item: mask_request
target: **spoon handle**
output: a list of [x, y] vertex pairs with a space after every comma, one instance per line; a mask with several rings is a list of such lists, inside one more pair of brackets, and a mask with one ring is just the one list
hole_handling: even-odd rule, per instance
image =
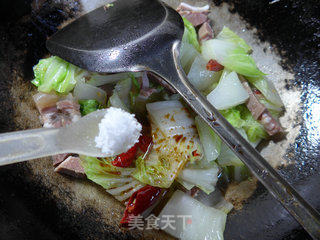
[[268, 190], [291, 214], [305, 229], [314, 239], [320, 239], [320, 214], [310, 205], [303, 198], [285, 179], [281, 177], [275, 169], [244, 139], [219, 112], [216, 108], [214, 108], [188, 80], [180, 64], [179, 55], [179, 44], [177, 43], [172, 47], [173, 59], [174, 64], [170, 64], [170, 61], [167, 62], [164, 68], [158, 68], [157, 74], [164, 78], [185, 100], [199, 116], [203, 118], [206, 122], [215, 132], [246, 165], [257, 178]]
[[0, 134], [0, 166], [15, 163], [33, 159], [52, 155], [61, 152], [56, 140], [58, 135], [59, 129], [47, 128], [38, 129], [19, 131], [8, 133]]

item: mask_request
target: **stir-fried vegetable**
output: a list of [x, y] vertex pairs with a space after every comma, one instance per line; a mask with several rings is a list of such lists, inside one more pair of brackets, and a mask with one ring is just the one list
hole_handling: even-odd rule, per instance
[[[164, 229], [168, 233], [177, 238], [184, 240], [201, 240], [205, 239], [218, 240], [222, 240], [225, 227], [226, 219], [226, 213], [220, 210], [210, 207], [206, 206], [200, 202], [189, 196], [180, 191], [176, 191], [161, 212], [159, 216], [161, 218], [167, 215], [173, 216], [173, 220], [175, 221], [176, 230], [169, 227]], [[160, 227], [163, 223], [160, 223]], [[184, 218], [180, 216], [185, 216]]]
[[71, 64], [56, 56], [54, 56], [45, 59], [41, 59], [37, 65], [33, 67], [35, 79], [31, 82], [38, 87], [38, 90], [47, 93], [51, 92], [53, 90], [60, 93], [66, 94], [70, 92], [74, 87], [77, 81], [76, 78], [76, 71], [80, 70], [75, 66]]
[[93, 99], [97, 101], [103, 106], [107, 105], [106, 104], [106, 101], [107, 95], [105, 91], [100, 88], [85, 83], [81, 81], [79, 81], [76, 85], [74, 89], [74, 97], [79, 100], [88, 100]]
[[188, 79], [195, 87], [201, 91], [204, 91], [214, 83], [219, 81], [221, 75], [221, 71], [217, 72], [213, 71], [209, 71], [205, 68], [207, 63], [199, 54], [194, 60], [189, 71], [188, 75]]
[[189, 71], [194, 60], [197, 56], [200, 56], [199, 52], [194, 48], [194, 46], [187, 42], [182, 42], [181, 44], [180, 53], [180, 57], [181, 65], [183, 68], [186, 74], [188, 74]]
[[218, 180], [218, 176], [219, 170], [218, 166], [215, 164], [211, 164], [211, 167], [205, 168], [199, 168], [187, 167], [182, 170], [177, 179], [179, 183], [181, 183], [185, 188], [189, 190], [193, 187], [196, 186], [206, 193], [207, 194], [209, 194], [215, 190], [215, 186]]
[[102, 108], [102, 106], [97, 100], [93, 99], [90, 99], [86, 100], [79, 100], [80, 108], [81, 115], [84, 116], [90, 113]]
[[266, 77], [262, 77], [256, 78], [247, 77], [248, 80], [259, 90], [260, 90], [264, 97], [274, 105], [281, 108], [283, 105], [283, 103], [279, 95], [272, 82], [269, 81]]
[[237, 106], [226, 110], [222, 110], [221, 113], [234, 127], [239, 128], [243, 128], [245, 131], [249, 140], [249, 141], [254, 142], [258, 141], [258, 140], [266, 138], [268, 136], [262, 125], [257, 121], [255, 120], [250, 112], [246, 106], [242, 104], [242, 105]]
[[148, 155], [144, 157], [140, 157], [136, 162], [136, 170], [133, 176], [140, 181], [153, 186], [157, 186], [165, 188], [169, 187], [179, 173], [187, 162], [188, 161], [195, 162], [199, 161], [203, 157], [202, 150], [198, 137], [194, 127], [194, 122], [188, 112], [179, 101], [164, 101], [147, 104], [147, 109], [150, 116], [152, 131], [152, 135], [154, 144], [152, 149]]
[[239, 37], [239, 39], [234, 37], [237, 34], [230, 34], [230, 30], [225, 30], [220, 39], [213, 39], [206, 41], [202, 44], [202, 54], [205, 60], [209, 61], [210, 59], [214, 59], [224, 66], [229, 69], [245, 76], [252, 77], [263, 77], [265, 74], [260, 71], [257, 67], [252, 57], [248, 55], [247, 51], [249, 46]]
[[126, 111], [130, 112], [130, 103], [129, 94], [132, 86], [132, 82], [131, 78], [127, 78], [127, 79], [122, 80], [117, 83], [113, 91], [113, 95], [109, 98], [109, 105], [115, 107], [120, 108]]
[[205, 160], [209, 162], [213, 161], [219, 156], [220, 152], [221, 144], [221, 140], [207, 124], [204, 120], [197, 116], [195, 119], [195, 123], [198, 131], [201, 143], [203, 147], [205, 158]]
[[84, 169], [87, 178], [96, 183], [100, 185], [106, 189], [108, 193], [112, 194], [115, 198], [121, 201], [127, 200], [133, 193], [144, 186], [144, 184], [132, 178], [131, 175], [134, 170], [133, 168], [124, 168], [116, 167], [111, 164], [112, 158], [108, 158], [106, 159], [102, 158], [100, 159], [92, 157], [85, 156], [81, 156], [81, 163]]
[[231, 72], [230, 74], [224, 75], [224, 74], [216, 88], [210, 93], [207, 96], [208, 101], [219, 110], [226, 109], [236, 106], [245, 102], [249, 97], [249, 95], [242, 85], [236, 73], [235, 72]]
[[182, 41], [187, 43], [192, 44], [197, 51], [200, 51], [200, 46], [198, 41], [198, 37], [194, 27], [191, 22], [189, 22], [186, 18], [182, 17], [184, 24], [185, 28], [183, 37]]
[[224, 26], [220, 33], [218, 34], [216, 38], [220, 40], [223, 40], [231, 42], [243, 48], [246, 53], [250, 53], [252, 50], [250, 46], [241, 38], [227, 27]]
[[[148, 214], [152, 210], [151, 206], [165, 194], [165, 189], [170, 187], [175, 180], [190, 191], [191, 195], [200, 189], [211, 197], [220, 192], [215, 188], [220, 175], [235, 181], [241, 181], [250, 177], [250, 171], [208, 125], [205, 121], [185, 106], [179, 94], [171, 94], [165, 91], [163, 87], [152, 81], [152, 75], [145, 73], [134, 73], [98, 74], [81, 69], [57, 57], [42, 59], [34, 68], [35, 79], [31, 82], [42, 92], [50, 93], [50, 98], [42, 101], [35, 97], [40, 113], [44, 115], [43, 109], [52, 111], [50, 118], [54, 118], [56, 114], [67, 114], [69, 120], [71, 112], [79, 116], [79, 106], [73, 101], [66, 106], [65, 95], [74, 96], [79, 103], [82, 116], [107, 106], [117, 107], [134, 114], [144, 127], [138, 143], [127, 146], [126, 151], [110, 158], [100, 158], [81, 156], [81, 164], [88, 179], [102, 186], [119, 201], [127, 204], [121, 224], [128, 225], [134, 216]], [[241, 38], [225, 26], [215, 39], [208, 20], [200, 28], [199, 37], [191, 22], [183, 18], [185, 31], [181, 42], [180, 57], [181, 64], [191, 83], [204, 94], [207, 98], [254, 148], [264, 138], [268, 136], [264, 126], [270, 135], [277, 133], [278, 128], [272, 128], [277, 122], [272, 118], [270, 113], [277, 117], [281, 113], [283, 104], [274, 86], [257, 67], [250, 54], [253, 49]], [[166, 215], [174, 216], [175, 228], [163, 228], [170, 234], [180, 239], [200, 240], [205, 239], [222, 240], [226, 221], [226, 215], [234, 207], [221, 196], [219, 203], [211, 202], [211, 207], [206, 206], [180, 191], [176, 191], [159, 215], [160, 219]], [[209, 7], [196, 8], [182, 3], [186, 15], [194, 12], [206, 20]], [[110, 131], [106, 134], [120, 135], [117, 129], [128, 131], [128, 124], [124, 127], [117, 121], [112, 121], [107, 124], [115, 123], [114, 131]], [[110, 89], [114, 86], [114, 89], [106, 105], [107, 93], [103, 89]], [[111, 149], [119, 145], [117, 140]], [[101, 90], [98, 86], [107, 85]], [[197, 38], [201, 39], [201, 48]], [[256, 112], [258, 104], [261, 110]], [[45, 121], [47, 116], [42, 116]], [[159, 222], [161, 227], [164, 222]]]

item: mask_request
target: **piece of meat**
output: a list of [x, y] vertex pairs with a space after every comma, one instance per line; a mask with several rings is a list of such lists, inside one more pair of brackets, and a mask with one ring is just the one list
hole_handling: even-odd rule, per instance
[[283, 130], [279, 122], [275, 119], [273, 117], [270, 113], [271, 112], [267, 111], [262, 114], [260, 118], [260, 122], [264, 127], [267, 132], [270, 136], [274, 135], [280, 132], [283, 132]]
[[58, 167], [56, 167], [54, 171], [60, 173], [69, 175], [74, 177], [81, 178], [85, 178], [86, 176], [83, 168], [80, 161], [81, 161], [79, 157], [71, 156], [70, 156], [62, 162]]
[[57, 109], [61, 111], [61, 113], [67, 116], [71, 119], [72, 122], [74, 122], [80, 119], [81, 116], [80, 111], [80, 105], [72, 99], [67, 99], [59, 101], [58, 101], [56, 105], [57, 105]]
[[190, 5], [183, 2], [177, 7], [179, 8], [176, 9], [179, 14], [184, 17], [189, 21], [191, 22], [194, 27], [198, 26], [202, 24], [208, 20], [208, 18], [207, 16], [209, 12], [209, 6], [207, 5], [203, 7], [195, 7]]
[[198, 34], [199, 40], [201, 44], [203, 41], [207, 41], [208, 40], [213, 39], [214, 35], [213, 30], [209, 23], [208, 22], [204, 22], [206, 23], [203, 23], [199, 29]]
[[56, 107], [56, 104], [59, 99], [57, 95], [42, 93], [41, 91], [33, 96], [34, 101], [39, 112], [42, 114], [43, 110], [46, 109], [53, 107]]
[[244, 81], [243, 80], [242, 84], [245, 89], [248, 93], [249, 94], [249, 98], [246, 104], [247, 107], [252, 114], [255, 120], [258, 120], [262, 114], [263, 113], [266, 111], [267, 111], [267, 109], [258, 99], [254, 94], [249, 85], [248, 82]]
[[[34, 95], [33, 98], [35, 102], [36, 106], [40, 113], [40, 119], [43, 123], [43, 127], [48, 128], [58, 128], [66, 126], [77, 120], [81, 118], [80, 112], [80, 108], [79, 104], [75, 101], [70, 93], [66, 98], [59, 100], [59, 97], [57, 95], [42, 93], [41, 92]], [[75, 154], [68, 153], [66, 154], [60, 154], [52, 156], [53, 162], [54, 167], [56, 167], [64, 161], [68, 157], [72, 155], [77, 155]]]
[[53, 162], [53, 166], [56, 167], [62, 162], [68, 158], [69, 156], [73, 156], [72, 155], [71, 153], [65, 153], [63, 154], [59, 154], [52, 156]]
[[271, 136], [276, 134], [279, 132], [283, 132], [283, 130], [279, 122], [276, 120], [265, 106], [265, 105], [260, 102], [258, 98], [254, 93], [248, 83], [243, 78], [239, 78], [242, 80], [242, 84], [248, 93], [249, 94], [249, 98], [246, 104], [247, 107], [252, 114], [254, 119], [258, 120], [263, 126], [267, 133]]

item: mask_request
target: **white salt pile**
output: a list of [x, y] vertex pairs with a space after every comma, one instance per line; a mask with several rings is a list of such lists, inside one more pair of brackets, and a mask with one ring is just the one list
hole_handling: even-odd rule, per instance
[[136, 119], [134, 115], [124, 111], [124, 110], [118, 108], [110, 107], [107, 111], [104, 117], [101, 121], [99, 125], [99, 134], [95, 139], [96, 147], [101, 148], [101, 151], [109, 156], [114, 156], [128, 151], [138, 140], [141, 134], [142, 127], [140, 123]]

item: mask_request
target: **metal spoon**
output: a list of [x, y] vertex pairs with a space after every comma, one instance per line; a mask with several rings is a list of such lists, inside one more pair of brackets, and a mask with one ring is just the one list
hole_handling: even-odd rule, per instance
[[106, 157], [106, 155], [102, 153], [100, 149], [95, 146], [95, 136], [97, 136], [99, 131], [98, 125], [105, 114], [107, 110], [100, 110], [89, 114], [82, 118], [78, 121], [69, 125], [69, 126], [61, 128], [44, 128], [14, 132], [10, 133], [0, 134], [0, 166], [47, 156], [64, 153], [76, 153], [90, 156], [101, 157]]
[[309, 233], [313, 238], [320, 239], [320, 216], [268, 163], [222, 116], [189, 82], [180, 64], [179, 57], [179, 50], [184, 28], [182, 20], [178, 13], [171, 8], [155, 0], [118, 0], [111, 6], [105, 6], [95, 10], [79, 18], [59, 31], [47, 41], [47, 48], [53, 53], [80, 67], [96, 72], [107, 73], [134, 71], [150, 71], [161, 77], [184, 98], [184, 99], [207, 123], [248, 167], [253, 173], [269, 191], [292, 215]]

